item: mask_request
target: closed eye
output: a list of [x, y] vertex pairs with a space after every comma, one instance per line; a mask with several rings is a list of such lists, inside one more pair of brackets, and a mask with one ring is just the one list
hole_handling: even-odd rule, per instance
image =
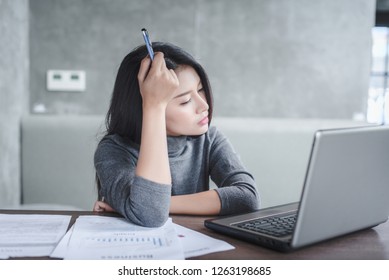
[[188, 100], [180, 104], [181, 105], [185, 105], [191, 102], [191, 99]]

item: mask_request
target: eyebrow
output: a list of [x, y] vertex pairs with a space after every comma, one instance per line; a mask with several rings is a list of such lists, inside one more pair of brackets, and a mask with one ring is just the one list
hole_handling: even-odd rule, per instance
[[[173, 99], [178, 98], [191, 93], [191, 89], [190, 91], [185, 92], [178, 95], [174, 97], [175, 98]], [[202, 80], [200, 80], [197, 86], [201, 85], [202, 84], [201, 81]]]
[[174, 97], [175, 98], [179, 98], [183, 96], [191, 93], [191, 91], [187, 91], [187, 92], [182, 93]]

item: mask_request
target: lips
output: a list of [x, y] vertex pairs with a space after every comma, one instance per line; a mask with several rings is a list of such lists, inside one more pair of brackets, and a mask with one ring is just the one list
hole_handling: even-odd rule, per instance
[[201, 125], [205, 125], [209, 123], [209, 121], [208, 116], [205, 117], [197, 124]]

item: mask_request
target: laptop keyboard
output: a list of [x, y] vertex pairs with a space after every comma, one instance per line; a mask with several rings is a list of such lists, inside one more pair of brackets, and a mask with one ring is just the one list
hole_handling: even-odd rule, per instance
[[296, 220], [296, 213], [284, 216], [276, 216], [256, 219], [239, 223], [234, 225], [238, 227], [243, 229], [261, 233], [277, 237], [283, 237], [292, 234]]

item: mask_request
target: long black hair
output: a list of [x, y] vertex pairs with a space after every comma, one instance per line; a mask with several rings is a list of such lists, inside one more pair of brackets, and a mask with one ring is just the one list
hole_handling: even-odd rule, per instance
[[[137, 77], [140, 67], [141, 60], [148, 54], [145, 44], [136, 48], [127, 55], [123, 60], [119, 68], [114, 87], [110, 105], [106, 118], [107, 135], [113, 134], [117, 134], [134, 142], [140, 144], [141, 140], [142, 118], [142, 97], [140, 93], [139, 85]], [[211, 88], [206, 72], [200, 64], [188, 53], [182, 49], [170, 43], [154, 42], [152, 45], [155, 52], [163, 52], [167, 68], [175, 70], [178, 66], [190, 66], [196, 71], [200, 78], [209, 108], [209, 113], [208, 117], [211, 122], [213, 107], [213, 100]]]

